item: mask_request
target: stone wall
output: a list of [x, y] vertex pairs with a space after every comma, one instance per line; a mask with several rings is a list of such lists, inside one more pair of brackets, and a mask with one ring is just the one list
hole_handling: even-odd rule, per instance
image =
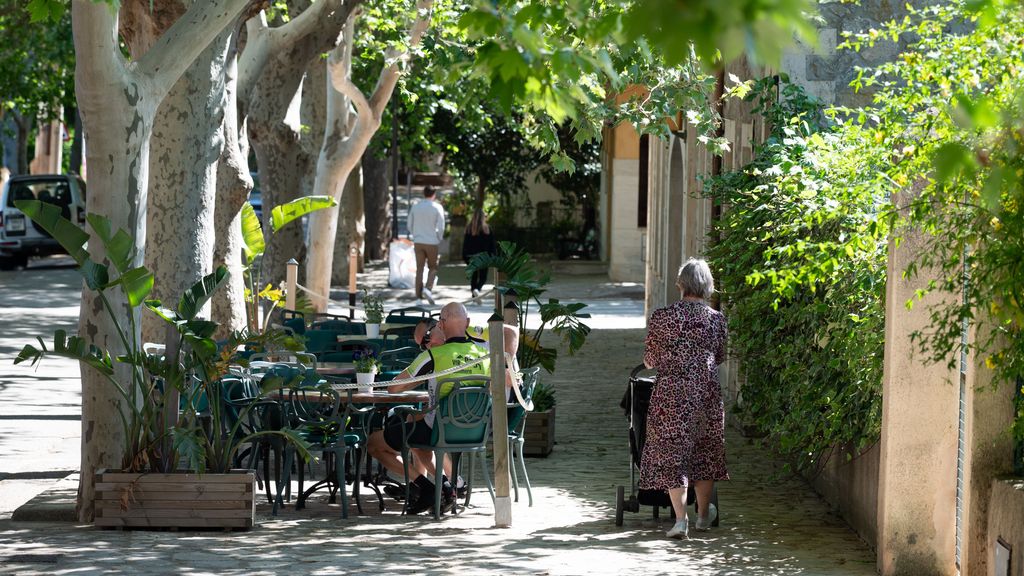
[[[987, 558], [989, 568], [987, 573], [997, 575], [1024, 576], [1024, 478], [1001, 478], [993, 480], [988, 508], [988, 543], [989, 547]], [[996, 562], [997, 543], [1001, 541], [1010, 548], [1010, 572], [995, 572], [999, 567]]]

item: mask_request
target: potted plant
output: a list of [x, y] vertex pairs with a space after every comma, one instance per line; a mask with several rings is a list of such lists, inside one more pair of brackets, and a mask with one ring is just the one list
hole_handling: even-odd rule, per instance
[[358, 389], [360, 393], [372, 393], [373, 389], [372, 385], [379, 370], [379, 361], [376, 355], [372, 349], [366, 349], [354, 352], [353, 357], [353, 362], [355, 366], [357, 383], [362, 386]]
[[553, 451], [555, 432], [555, 392], [552, 386], [539, 380], [534, 389], [532, 398], [533, 410], [526, 415], [526, 421], [524, 431], [524, 455], [545, 457]]
[[372, 295], [364, 289], [363, 305], [366, 322], [366, 329], [367, 337], [372, 338], [380, 337], [380, 327], [384, 318], [384, 309], [383, 300], [380, 296]]
[[[138, 527], [205, 527], [246, 528], [254, 525], [254, 472], [232, 470], [239, 448], [259, 437], [274, 434], [294, 443], [304, 458], [309, 458], [308, 444], [290, 429], [244, 433], [242, 423], [262, 399], [255, 396], [232, 420], [225, 411], [221, 378], [227, 374], [238, 344], [256, 339], [265, 344], [284, 337], [284, 331], [270, 330], [256, 334], [245, 331], [234, 333], [220, 349], [211, 337], [218, 325], [197, 316], [217, 288], [226, 283], [228, 271], [222, 266], [189, 289], [172, 310], [158, 300], [146, 300], [153, 287], [153, 275], [143, 266], [133, 266], [136, 248], [125, 230], [113, 231], [109, 220], [91, 213], [85, 218], [97, 237], [111, 266], [93, 261], [84, 247], [90, 236], [62, 216], [58, 207], [36, 201], [23, 201], [18, 207], [65, 247], [78, 264], [80, 272], [89, 288], [99, 293], [110, 320], [121, 337], [122, 349], [115, 355], [63, 330], [55, 331], [51, 349], [39, 338], [39, 347], [26, 345], [14, 361], [37, 365], [47, 354], [77, 360], [101, 373], [121, 396], [118, 416], [124, 431], [120, 471], [96, 471], [95, 509], [97, 526]], [[163, 354], [155, 355], [144, 352], [135, 317], [142, 307], [164, 319], [174, 331]], [[205, 426], [195, 408], [203, 396], [209, 408], [209, 426]], [[128, 305], [127, 319], [123, 307], [111, 304], [120, 300]], [[187, 470], [179, 469], [179, 462], [187, 462]]]

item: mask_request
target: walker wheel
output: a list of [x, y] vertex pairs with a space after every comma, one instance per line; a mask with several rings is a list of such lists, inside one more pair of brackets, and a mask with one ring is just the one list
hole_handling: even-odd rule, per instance
[[624, 486], [618, 485], [616, 492], [616, 511], [615, 522], [616, 526], [623, 526], [623, 519], [625, 503], [624, 496]]

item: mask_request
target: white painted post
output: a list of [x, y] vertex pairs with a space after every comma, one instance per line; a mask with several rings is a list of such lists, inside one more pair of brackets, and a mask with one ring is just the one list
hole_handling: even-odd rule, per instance
[[286, 300], [285, 309], [294, 311], [296, 303], [297, 277], [298, 262], [293, 258], [287, 262], [286, 269]]
[[495, 500], [495, 527], [510, 527], [512, 521], [510, 487], [510, 473], [508, 451], [508, 443], [507, 407], [505, 392], [505, 375], [503, 317], [496, 312], [489, 319], [489, 333], [492, 409], [492, 424]]

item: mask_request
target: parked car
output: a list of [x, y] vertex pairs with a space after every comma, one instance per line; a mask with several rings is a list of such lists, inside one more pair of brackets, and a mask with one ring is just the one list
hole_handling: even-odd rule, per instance
[[29, 256], [43, 256], [67, 252], [48, 233], [22, 213], [15, 205], [15, 201], [34, 199], [58, 206], [65, 218], [84, 227], [86, 212], [86, 184], [78, 175], [28, 175], [12, 177], [0, 191], [0, 270], [9, 270], [27, 265]]
[[254, 182], [254, 186], [250, 193], [248, 201], [251, 204], [258, 219], [262, 222], [262, 202], [259, 178], [258, 172], [251, 172], [251, 176]]

